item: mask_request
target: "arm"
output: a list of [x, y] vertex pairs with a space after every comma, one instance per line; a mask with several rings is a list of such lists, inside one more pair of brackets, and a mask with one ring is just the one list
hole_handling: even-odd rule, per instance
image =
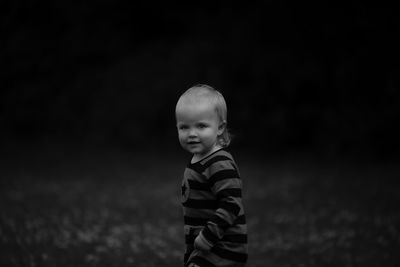
[[243, 213], [242, 196], [242, 183], [239, 174], [233, 164], [229, 160], [224, 162], [217, 162], [210, 167], [210, 174], [209, 181], [212, 191], [217, 199], [218, 206], [212, 218], [207, 223], [205, 227], [195, 239], [195, 245], [197, 249], [208, 250], [223, 237], [227, 228], [234, 224], [239, 215]]

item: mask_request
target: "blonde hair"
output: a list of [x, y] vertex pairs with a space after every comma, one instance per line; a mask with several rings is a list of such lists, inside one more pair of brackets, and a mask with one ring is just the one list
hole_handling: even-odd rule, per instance
[[219, 91], [208, 85], [204, 84], [196, 84], [185, 91], [180, 97], [200, 97], [205, 98], [213, 104], [218, 117], [220, 121], [225, 123], [224, 131], [218, 138], [218, 144], [222, 147], [226, 147], [230, 144], [231, 140], [231, 135], [227, 128], [227, 106], [225, 100], [223, 96]]

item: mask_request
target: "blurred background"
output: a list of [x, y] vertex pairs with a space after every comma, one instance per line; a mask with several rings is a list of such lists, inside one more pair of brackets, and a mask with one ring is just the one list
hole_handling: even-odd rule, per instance
[[128, 148], [169, 146], [177, 148], [174, 115], [175, 103], [182, 92], [194, 84], [205, 83], [220, 89], [227, 99], [229, 112], [229, 126], [236, 137], [233, 145], [271, 153], [313, 152], [321, 155], [366, 154], [379, 157], [396, 155], [399, 148], [397, 123], [399, 118], [399, 20], [393, 7], [389, 6], [382, 7], [351, 1], [345, 6], [333, 6], [321, 3], [284, 4], [274, 1], [252, 3], [206, 2], [200, 4], [139, 1], [129, 3], [122, 1], [85, 1], [77, 3], [59, 0], [2, 3], [2, 32], [0, 114], [1, 143], [29, 143], [99, 145]]
[[229, 1], [176, 2], [87, 0], [83, 1], [44, 0], [40, 1], [1, 1], [0, 6], [1, 21], [0, 74], [0, 266], [181, 266], [183, 243], [180, 186], [183, 169], [190, 156], [179, 147], [175, 125], [175, 105], [181, 93], [197, 83], [209, 84], [223, 93], [228, 103], [228, 126], [234, 136], [231, 149], [238, 163], [244, 183], [243, 195], [249, 229], [249, 266], [399, 266], [400, 229], [399, 142], [400, 93], [399, 89], [400, 25], [397, 9], [390, 5], [349, 1], [343, 6], [320, 3], [265, 1], [233, 3]]

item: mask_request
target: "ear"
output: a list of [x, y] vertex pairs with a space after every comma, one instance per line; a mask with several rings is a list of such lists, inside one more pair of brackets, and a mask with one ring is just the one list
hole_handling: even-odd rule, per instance
[[225, 131], [226, 127], [226, 123], [227, 124], [225, 120], [221, 122], [218, 127], [218, 136], [221, 135], [223, 135], [221, 134]]

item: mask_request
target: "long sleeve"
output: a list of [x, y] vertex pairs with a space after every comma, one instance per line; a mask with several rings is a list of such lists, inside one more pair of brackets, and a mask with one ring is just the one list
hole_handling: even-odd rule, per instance
[[199, 240], [203, 242], [210, 247], [223, 238], [227, 228], [235, 224], [241, 214], [243, 216], [242, 191], [242, 182], [236, 166], [229, 160], [222, 160], [213, 163], [208, 169], [208, 182], [214, 195], [216, 196], [217, 202], [217, 208], [214, 214], [200, 234]]
[[231, 154], [225, 150], [221, 149], [198, 162], [187, 164], [182, 182], [182, 201], [184, 220], [185, 243], [187, 247], [185, 261], [188, 264], [192, 262], [200, 265], [211, 266], [243, 266], [247, 261], [248, 255], [246, 218], [242, 202], [242, 181], [236, 164]]

